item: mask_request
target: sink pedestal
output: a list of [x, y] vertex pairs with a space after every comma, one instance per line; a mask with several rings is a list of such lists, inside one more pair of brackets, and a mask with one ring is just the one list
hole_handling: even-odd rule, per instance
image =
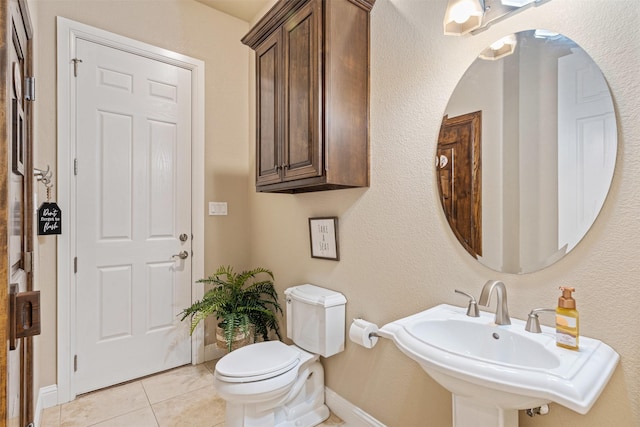
[[468, 398], [454, 395], [452, 395], [453, 411], [453, 427], [466, 427], [470, 426], [479, 427], [518, 427], [518, 410], [506, 410]]
[[619, 356], [611, 347], [600, 341], [581, 335], [579, 352], [556, 347], [555, 329], [544, 326], [541, 333], [526, 332], [524, 320], [512, 319], [512, 325], [496, 325], [493, 313], [480, 312], [480, 317], [467, 317], [465, 308], [443, 304], [385, 325], [377, 331], [379, 336], [393, 340], [398, 348], [422, 367], [434, 380], [453, 394], [453, 427], [518, 427], [518, 409], [535, 408], [554, 402], [584, 415], [589, 411], [609, 380], [619, 360]]

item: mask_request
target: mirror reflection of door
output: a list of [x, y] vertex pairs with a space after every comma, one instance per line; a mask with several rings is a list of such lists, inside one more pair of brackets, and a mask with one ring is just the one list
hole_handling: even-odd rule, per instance
[[558, 247], [566, 246], [566, 252], [576, 246], [594, 222], [607, 195], [616, 160], [616, 127], [615, 116], [608, 87], [605, 79], [598, 67], [585, 52], [579, 49], [573, 49], [571, 54], [558, 58], [558, 140], [563, 142], [558, 147]]
[[444, 116], [438, 141], [436, 162], [437, 166], [439, 193], [444, 211], [450, 226], [457, 238], [467, 251], [475, 257], [482, 256], [482, 213], [481, 170], [481, 125], [482, 117], [481, 110], [471, 113], [451, 118]]
[[[0, 319], [3, 323], [1, 336], [6, 348], [0, 354], [0, 385], [7, 393], [0, 403], [0, 425], [15, 426], [26, 426], [33, 422], [33, 341], [31, 337], [20, 338], [15, 326], [19, 320], [25, 325], [25, 312], [7, 309], [10, 305], [9, 301], [13, 295], [33, 290], [33, 280], [30, 261], [34, 243], [33, 237], [32, 158], [32, 105], [25, 92], [25, 77], [32, 75], [31, 47], [32, 43], [32, 29], [26, 0], [6, 2], [0, 13], [0, 20], [3, 24], [4, 33], [0, 40], [5, 49], [2, 64], [2, 88], [0, 98], [5, 112], [2, 136], [2, 150], [0, 156], [3, 166], [0, 178], [0, 196], [2, 200], [0, 212], [0, 233], [1, 237], [0, 275], [3, 281], [0, 302], [4, 308], [0, 312]], [[10, 310], [15, 316], [9, 315]]]

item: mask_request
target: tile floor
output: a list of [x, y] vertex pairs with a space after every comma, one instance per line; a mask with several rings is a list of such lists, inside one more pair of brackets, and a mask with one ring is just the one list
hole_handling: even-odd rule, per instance
[[[199, 365], [181, 367], [156, 375], [80, 396], [75, 401], [43, 410], [40, 427], [86, 427], [90, 426], [107, 427], [224, 427], [225, 403], [216, 393], [213, 384], [213, 373], [215, 362], [209, 362]], [[322, 426], [344, 426], [343, 422], [333, 414]]]

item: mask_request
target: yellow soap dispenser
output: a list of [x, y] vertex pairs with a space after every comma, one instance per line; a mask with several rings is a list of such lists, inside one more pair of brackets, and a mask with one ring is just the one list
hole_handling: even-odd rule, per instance
[[576, 289], [572, 287], [565, 287], [561, 286], [562, 295], [559, 297], [558, 304], [556, 311], [556, 334], [557, 346], [572, 350], [578, 350], [579, 346], [579, 314], [576, 308], [576, 303], [571, 293]]

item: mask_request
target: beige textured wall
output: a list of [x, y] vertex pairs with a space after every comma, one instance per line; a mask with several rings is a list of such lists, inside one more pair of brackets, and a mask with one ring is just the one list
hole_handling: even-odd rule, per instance
[[[216, 11], [193, 0], [130, 0], [126, 1], [104, 0], [78, 0], [72, 1], [32, 0], [29, 5], [38, 18], [36, 29], [36, 55], [38, 89], [36, 139], [36, 164], [39, 168], [49, 163], [55, 170], [56, 160], [56, 32], [55, 16], [60, 16], [203, 60], [206, 68], [205, 165], [205, 201], [228, 201], [229, 215], [225, 217], [205, 217], [205, 273], [211, 273], [219, 264], [232, 264], [243, 268], [248, 260], [247, 247], [247, 182], [250, 178], [247, 165], [249, 138], [248, 128], [249, 70], [249, 50], [239, 42], [248, 29], [247, 23]], [[38, 286], [41, 291], [43, 326], [42, 335], [36, 339], [37, 346], [36, 363], [38, 374], [36, 389], [56, 383], [56, 257], [55, 236], [39, 237], [38, 260]]]
[[[640, 234], [640, 119], [640, 48], [640, 3], [635, 0], [557, 0], [523, 12], [473, 37], [443, 37], [441, 24], [447, 0], [377, 0], [372, 12], [371, 51], [371, 188], [298, 195], [254, 194], [250, 184], [252, 264], [273, 268], [280, 290], [305, 281], [341, 291], [347, 296], [347, 319], [361, 316], [380, 325], [440, 303], [465, 304], [452, 290], [457, 287], [478, 295], [486, 279], [502, 279], [507, 285], [512, 316], [523, 319], [531, 308], [556, 305], [559, 284], [575, 285], [582, 334], [604, 340], [620, 353], [621, 361], [605, 391], [586, 417], [553, 404], [548, 417], [521, 417], [521, 425], [545, 427], [576, 425], [583, 427], [640, 426], [640, 329], [638, 325]], [[619, 130], [618, 162], [610, 194], [596, 223], [581, 244], [562, 261], [540, 272], [520, 276], [497, 273], [480, 265], [465, 252], [448, 229], [438, 201], [433, 163], [439, 126], [449, 97], [461, 75], [482, 49], [506, 33], [537, 27], [560, 31], [581, 45], [600, 66], [611, 88], [616, 105]], [[345, 352], [325, 360], [327, 386], [389, 426], [451, 426], [450, 395], [389, 342], [381, 342], [371, 351], [347, 342]], [[313, 259], [309, 257], [307, 217], [336, 214], [340, 221], [340, 262]]]
[[[522, 426], [553, 426], [574, 424], [588, 427], [640, 425], [640, 334], [636, 319], [639, 285], [640, 195], [637, 182], [640, 178], [640, 75], [640, 35], [635, 29], [640, 16], [640, 4], [635, 0], [558, 0], [524, 12], [474, 37], [443, 37], [441, 26], [446, 0], [378, 0], [372, 12], [371, 93], [371, 188], [296, 195], [255, 194], [253, 184], [253, 146], [252, 65], [239, 41], [248, 25], [190, 1], [31, 0], [30, 5], [37, 12], [38, 114], [36, 164], [55, 164], [55, 15], [60, 15], [207, 61], [206, 200], [228, 200], [230, 216], [206, 219], [208, 269], [229, 262], [240, 267], [261, 265], [273, 269], [280, 289], [306, 281], [342, 291], [348, 299], [347, 318], [362, 316], [380, 325], [439, 303], [464, 304], [452, 291], [455, 286], [477, 294], [488, 278], [503, 279], [509, 288], [511, 314], [522, 319], [532, 307], [555, 305], [558, 284], [576, 285], [582, 334], [605, 340], [622, 355], [621, 362], [605, 392], [586, 417], [554, 405], [549, 416], [521, 419]], [[460, 76], [482, 48], [506, 33], [535, 27], [559, 30], [580, 44], [599, 64], [609, 82], [616, 103], [620, 136], [617, 168], [611, 192], [598, 221], [582, 243], [561, 262], [538, 273], [521, 276], [499, 274], [479, 265], [459, 246], [447, 227], [438, 202], [432, 160], [442, 113]], [[381, 342], [371, 351], [347, 343], [346, 351], [325, 361], [327, 385], [389, 426], [444, 426], [451, 424], [449, 395], [389, 342]], [[39, 281], [43, 302], [43, 335], [37, 339], [39, 387], [55, 383], [56, 297], [54, 241], [52, 237], [39, 239]], [[337, 214], [340, 219], [340, 263], [309, 258], [307, 217]]]

